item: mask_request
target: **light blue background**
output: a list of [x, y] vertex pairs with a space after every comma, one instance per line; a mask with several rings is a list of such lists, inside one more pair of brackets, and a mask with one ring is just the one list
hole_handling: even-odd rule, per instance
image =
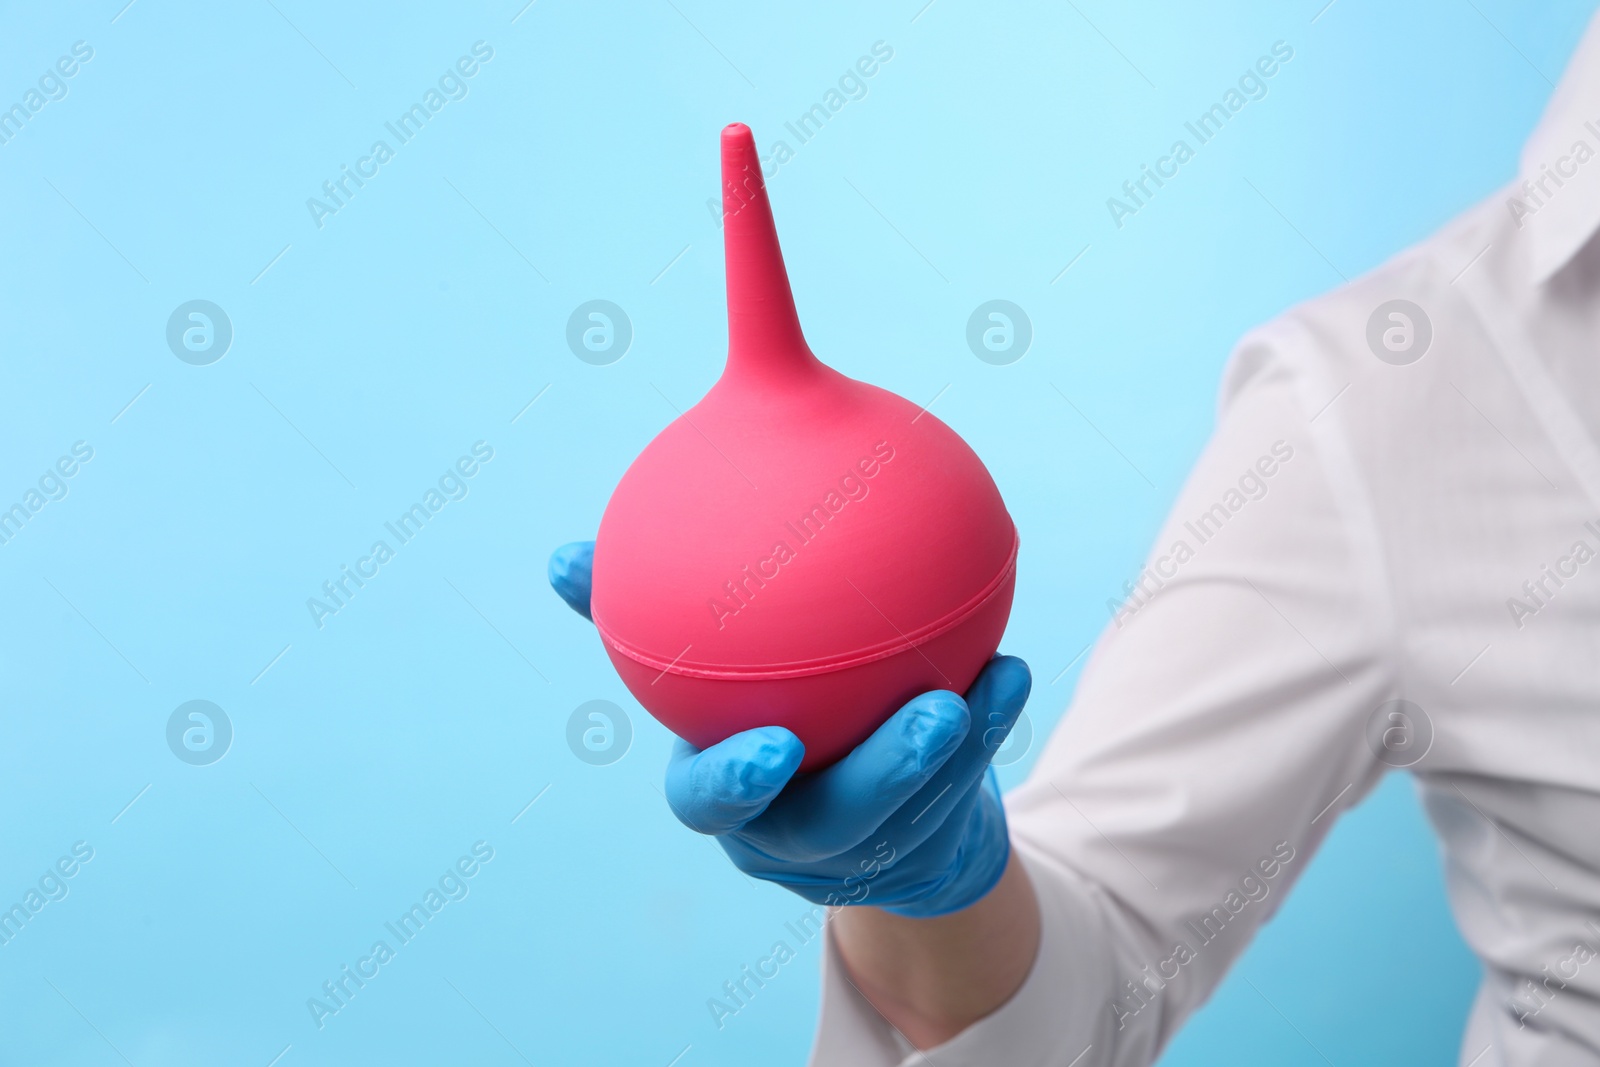
[[[779, 224], [811, 345], [838, 368], [933, 406], [990, 464], [1026, 545], [1007, 648], [1035, 666], [1032, 714], [1041, 735], [1062, 714], [1109, 597], [1132, 575], [1209, 430], [1220, 365], [1241, 332], [1417, 241], [1505, 180], [1594, 3], [1497, 0], [1018, 4], [950, 0], [768, 6], [682, 1], [407, 4], [95, 2], [2, 6], [0, 103], [10, 104], [79, 39], [95, 56], [0, 152], [0, 506], [8, 506], [80, 438], [96, 455], [0, 553], [3, 751], [0, 903], [10, 903], [78, 840], [96, 855], [0, 954], [0, 1063], [19, 1064], [593, 1063], [690, 1066], [803, 1062], [817, 1003], [815, 941], [719, 1032], [705, 1001], [781, 936], [799, 901], [745, 879], [675, 822], [656, 791], [670, 738], [627, 697], [592, 632], [546, 589], [546, 553], [593, 531], [612, 486], [644, 443], [715, 381], [725, 344], [720, 235], [712, 216], [720, 125], [748, 121], [764, 150], [879, 39], [895, 56], [772, 181]], [[1286, 906], [1163, 1062], [1451, 1064], [1478, 970], [1449, 924], [1436, 849], [1401, 775], [1340, 824]], [[1280, 38], [1296, 54], [1253, 102], [1120, 232], [1104, 202]], [[305, 1003], [479, 839], [496, 850], [469, 887], [319, 1032]], [[305, 603], [479, 439], [496, 451], [469, 487], [320, 631]], [[321, 230], [304, 204], [479, 39], [495, 58]], [[966, 315], [996, 296], [1024, 306], [1036, 329], [1032, 351], [1009, 368], [984, 365], [964, 345]], [[633, 348], [611, 367], [583, 364], [564, 345], [567, 315], [591, 297], [615, 300], [632, 316]], [[172, 709], [197, 697], [223, 706], [237, 731], [228, 756], [207, 768], [180, 763], [163, 736]], [[595, 697], [629, 709], [636, 738], [620, 763], [590, 767], [565, 746], [568, 713]], [[165, 347], [168, 314], [194, 297], [226, 308], [236, 339], [220, 363], [191, 367]], [[1128, 459], [1061, 401], [1063, 390]]]

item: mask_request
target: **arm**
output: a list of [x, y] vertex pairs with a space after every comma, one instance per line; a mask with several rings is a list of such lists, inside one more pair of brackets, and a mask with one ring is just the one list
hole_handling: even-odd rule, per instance
[[952, 1067], [999, 1063], [1062, 1067], [1142, 1067], [1153, 1062], [1184, 1020], [1209, 996], [1253, 935], [1282, 902], [1340, 812], [1360, 800], [1382, 771], [1365, 734], [1368, 715], [1398, 691], [1394, 629], [1382, 566], [1332, 411], [1310, 425], [1307, 416], [1342, 384], [1312, 383], [1313, 405], [1301, 402], [1299, 375], [1258, 346], [1247, 346], [1234, 364], [1234, 386], [1215, 433], [1150, 555], [1151, 577], [1110, 624], [1080, 682], [1075, 699], [1025, 783], [1006, 798], [1013, 866], [1025, 874], [1038, 915], [1037, 951], [1021, 981], [994, 961], [1018, 959], [1002, 947], [1025, 919], [1001, 907], [1001, 888], [944, 926], [923, 922], [904, 927], [867, 912], [840, 916], [825, 962], [825, 990], [813, 1064], [873, 1067], [914, 1064], [894, 1030], [919, 1047], [938, 1040], [926, 1061]]
[[1026, 870], [1013, 853], [999, 884], [987, 895], [963, 911], [928, 919], [905, 918], [874, 907], [842, 909], [831, 924], [835, 943], [853, 986], [888, 1022], [916, 1047], [924, 1049], [943, 1043], [1005, 1003], [1023, 983], [1036, 957], [1040, 934], [1038, 903]]

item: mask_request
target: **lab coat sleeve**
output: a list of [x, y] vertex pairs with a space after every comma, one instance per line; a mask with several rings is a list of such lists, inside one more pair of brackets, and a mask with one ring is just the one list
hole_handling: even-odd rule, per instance
[[[1100, 638], [1069, 707], [1028, 779], [1006, 799], [1012, 841], [1040, 897], [1043, 940], [1028, 979], [1006, 1005], [923, 1057], [890, 1028], [854, 988], [831, 941], [826, 952], [822, 1011], [812, 1063], [829, 1067], [891, 1067], [896, 1064], [1140, 1067], [1152, 1063], [1180, 1024], [1208, 997], [1259, 926], [1276, 910], [1338, 815], [1366, 793], [1385, 770], [1370, 722], [1397, 693], [1393, 611], [1382, 553], [1339, 417], [1340, 374], [1325, 368], [1309, 335], [1285, 319], [1242, 342], [1226, 372], [1217, 430], [1180, 495], [1132, 595]], [[1034, 688], [1034, 714], [1052, 696], [1048, 684]]]

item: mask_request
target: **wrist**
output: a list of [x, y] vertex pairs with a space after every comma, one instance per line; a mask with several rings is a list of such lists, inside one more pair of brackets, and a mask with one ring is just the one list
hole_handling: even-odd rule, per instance
[[1011, 849], [1008, 835], [1002, 825], [997, 843], [980, 845], [980, 854], [964, 863], [959, 855], [950, 876], [921, 899], [900, 904], [884, 906], [882, 910], [899, 917], [913, 919], [930, 919], [948, 916], [974, 906], [990, 894], [1002, 880], [1010, 863]]
[[852, 986], [918, 1049], [928, 1049], [949, 1040], [1005, 1004], [1022, 987], [1032, 969], [1040, 942], [1041, 922], [1036, 895], [1020, 856], [1011, 854], [999, 882], [984, 897], [962, 910], [931, 918], [904, 917], [873, 906], [841, 909], [829, 926], [834, 947]]

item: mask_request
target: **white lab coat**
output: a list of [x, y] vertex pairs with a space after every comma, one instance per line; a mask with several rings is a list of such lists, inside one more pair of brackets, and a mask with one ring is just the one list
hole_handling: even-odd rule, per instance
[[847, 981], [830, 944], [814, 1064], [838, 1067], [928, 1063], [944, 1067], [1139, 1067], [1150, 1064], [1279, 904], [1341, 812], [1361, 800], [1390, 766], [1410, 765], [1444, 849], [1449, 899], [1463, 934], [1486, 970], [1460, 1054], [1477, 1067], [1600, 1063], [1600, 447], [1600, 54], [1598, 17], [1523, 154], [1522, 178], [1426, 241], [1366, 276], [1291, 311], [1242, 340], [1224, 376], [1217, 429], [1154, 546], [1141, 590], [1099, 641], [1074, 700], [1027, 781], [1006, 799], [1013, 841], [1042, 899], [1043, 942], [1029, 978], [1007, 1005], [924, 1057], [913, 1053]]

